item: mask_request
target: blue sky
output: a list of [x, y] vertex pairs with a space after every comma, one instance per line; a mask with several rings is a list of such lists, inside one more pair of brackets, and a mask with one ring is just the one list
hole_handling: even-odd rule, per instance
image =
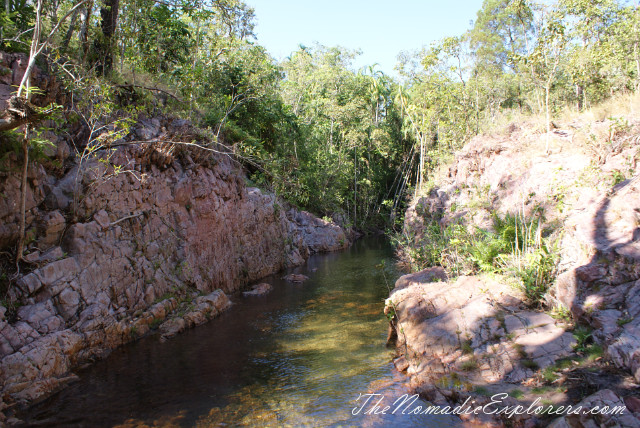
[[255, 9], [257, 25], [256, 30], [258, 41], [278, 60], [285, 58], [301, 44], [311, 46], [316, 42], [328, 46], [340, 45], [352, 49], [359, 49], [363, 52], [354, 64], [356, 68], [378, 62], [380, 70], [388, 74], [395, 74], [393, 70], [399, 51], [415, 50], [444, 37], [458, 35], [467, 30], [482, 4], [482, 0], [455, 0], [427, 1], [407, 0], [385, 1], [315, 0], [244, 0]]

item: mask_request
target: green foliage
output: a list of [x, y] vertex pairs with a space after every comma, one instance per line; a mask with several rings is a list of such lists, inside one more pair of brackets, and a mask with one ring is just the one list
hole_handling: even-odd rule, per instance
[[529, 358], [525, 358], [520, 360], [520, 362], [521, 366], [527, 369], [534, 370], [535, 370], [539, 369], [539, 365], [533, 360]]
[[631, 322], [635, 318], [629, 317], [625, 317], [627, 318], [623, 318], [619, 319], [616, 321], [617, 325], [621, 327]]
[[164, 320], [161, 318], [154, 318], [149, 325], [150, 329], [155, 330], [161, 325]]
[[520, 390], [516, 389], [512, 389], [514, 390], [509, 391], [509, 395], [514, 398], [517, 399], [521, 399], [524, 395], [524, 393]]
[[465, 340], [464, 342], [463, 340], [461, 347], [463, 354], [473, 354], [473, 349], [471, 345], [471, 340]]
[[469, 358], [471, 359], [465, 361], [461, 363], [460, 368], [461, 370], [470, 372], [476, 370], [478, 367], [478, 363], [476, 359], [474, 358]]
[[554, 319], [566, 322], [571, 322], [572, 318], [572, 315], [569, 309], [564, 306], [558, 306], [554, 307], [550, 314]]
[[[0, 50], [11, 52], [29, 52], [28, 44], [22, 42], [29, 42], [31, 37], [29, 30], [35, 17], [35, 8], [30, 2], [24, 1], [11, 1], [0, 4]], [[10, 9], [5, 9], [8, 4]]]
[[172, 10], [166, 4], [156, 4], [149, 8], [147, 13], [141, 16], [140, 30], [137, 34], [137, 45], [140, 50], [141, 67], [144, 71], [163, 73], [170, 72], [172, 78], [184, 78], [183, 67], [187, 62], [192, 41], [192, 37], [187, 25], [180, 19], [180, 15], [177, 9]]
[[473, 392], [478, 395], [487, 397], [491, 396], [491, 392], [485, 387], [481, 386], [475, 386]]
[[[128, 103], [153, 111], [160, 103], [145, 88], [122, 97], [101, 96], [114, 83], [162, 90], [176, 95], [172, 105], [211, 129], [216, 141], [228, 144], [241, 159], [256, 185], [268, 188], [294, 204], [320, 215], [340, 214], [356, 228], [397, 226], [398, 213], [404, 211], [408, 194], [425, 190], [431, 172], [469, 139], [494, 122], [497, 115], [509, 111], [547, 113], [547, 125], [555, 112], [568, 105], [584, 108], [615, 93], [635, 90], [640, 82], [640, 9], [618, 0], [559, 0], [555, 2], [485, 0], [468, 32], [446, 37], [414, 54], [402, 53], [399, 81], [385, 75], [372, 66], [355, 71], [350, 64], [359, 53], [338, 47], [302, 46], [279, 64], [254, 40], [254, 10], [240, 0], [158, 2], [151, 0], [122, 0], [116, 12], [118, 27], [112, 35], [103, 21], [110, 2], [89, 2], [67, 17], [47, 46], [47, 59], [74, 94], [73, 101], [90, 99], [91, 117], [109, 121], [139, 113], [121, 108]], [[417, 264], [442, 264], [459, 274], [475, 270], [494, 272], [514, 267], [503, 256], [514, 253], [519, 257], [515, 273], [533, 300], [539, 298], [553, 264], [550, 252], [541, 245], [524, 253], [508, 225], [496, 225], [495, 233], [465, 231], [461, 225], [429, 226], [428, 235], [437, 240], [416, 251]], [[27, 51], [35, 18], [32, 2], [13, 0], [0, 4], [0, 49]], [[77, 4], [77, 0], [45, 2], [42, 34], [48, 34], [56, 20]], [[86, 82], [101, 68], [106, 44], [114, 57], [114, 70], [92, 95]], [[623, 132], [624, 124], [616, 122], [611, 133]], [[77, 98], [77, 87], [90, 96]], [[614, 184], [623, 176], [613, 176]]]
[[614, 186], [626, 180], [625, 174], [622, 172], [618, 170], [614, 170], [612, 173], [611, 182], [612, 180], [612, 186]]
[[438, 219], [427, 214], [424, 219], [420, 237], [394, 236], [394, 242], [408, 257], [412, 264], [412, 269], [416, 271], [433, 266], [442, 266], [453, 276], [483, 272], [505, 274], [511, 276], [522, 290], [531, 304], [536, 305], [540, 303], [544, 295], [553, 281], [557, 260], [557, 250], [549, 248], [549, 244], [542, 237], [542, 219], [540, 215], [529, 220], [521, 216], [506, 215], [505, 217], [493, 216], [493, 232], [477, 228], [473, 233], [461, 224], [453, 223], [443, 227]]
[[576, 340], [576, 343], [573, 349], [577, 352], [586, 352], [593, 340], [592, 337], [592, 329], [588, 327], [584, 326], [579, 326], [573, 331], [573, 335]]

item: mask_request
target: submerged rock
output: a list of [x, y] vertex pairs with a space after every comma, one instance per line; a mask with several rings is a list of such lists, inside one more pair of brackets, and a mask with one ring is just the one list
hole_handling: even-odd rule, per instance
[[271, 291], [273, 287], [270, 284], [266, 283], [261, 283], [253, 286], [252, 286], [252, 290], [243, 292], [244, 297], [253, 296], [262, 296], [267, 294]]
[[406, 370], [409, 366], [408, 362], [404, 356], [399, 357], [393, 360], [394, 365], [398, 371], [402, 372]]
[[306, 276], [301, 274], [294, 274], [292, 273], [282, 278], [289, 282], [300, 283], [301, 283], [309, 279], [310, 278]]
[[[200, 325], [217, 316], [231, 306], [231, 302], [225, 293], [220, 290], [217, 290], [207, 295], [195, 298], [194, 301], [182, 303], [183, 307], [192, 309], [187, 311], [182, 315], [176, 315], [161, 324], [159, 327], [162, 339], [166, 339], [172, 337], [188, 328], [192, 328], [196, 326]], [[182, 308], [179, 305], [176, 313]]]

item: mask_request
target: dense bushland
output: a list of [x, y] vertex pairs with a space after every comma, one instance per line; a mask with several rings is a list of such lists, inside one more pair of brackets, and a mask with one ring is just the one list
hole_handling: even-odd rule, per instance
[[[292, 203], [321, 215], [332, 215], [346, 224], [363, 229], [393, 225], [403, 211], [408, 196], [421, 192], [431, 172], [472, 136], [507, 122], [511, 117], [532, 114], [544, 116], [542, 132], [550, 129], [554, 116], [564, 109], [583, 110], [616, 94], [636, 91], [640, 82], [640, 8], [620, 0], [560, 0], [554, 3], [523, 0], [486, 0], [468, 32], [436, 41], [418, 52], [400, 54], [397, 79], [384, 74], [374, 66], [355, 71], [351, 64], [357, 53], [340, 47], [302, 46], [281, 63], [274, 61], [254, 36], [254, 10], [240, 0], [56, 0], [6, 0], [0, 6], [0, 49], [11, 52], [22, 51], [65, 82], [67, 92], [86, 87], [86, 81], [101, 82], [93, 101], [72, 99], [96, 107], [89, 115], [95, 124], [116, 122], [113, 116], [153, 115], [160, 109], [190, 118], [202, 127], [209, 127], [214, 139], [231, 147], [258, 185], [268, 187]], [[29, 117], [27, 131], [11, 124], [24, 125], [7, 111], [1, 129], [25, 140], [24, 159], [43, 119], [61, 109], [46, 109]], [[102, 141], [119, 138], [122, 134], [98, 125], [90, 137]], [[30, 98], [29, 79], [23, 79], [17, 97]], [[79, 114], [78, 106], [64, 105], [65, 118]], [[76, 142], [77, 154], [85, 153], [89, 140]]]

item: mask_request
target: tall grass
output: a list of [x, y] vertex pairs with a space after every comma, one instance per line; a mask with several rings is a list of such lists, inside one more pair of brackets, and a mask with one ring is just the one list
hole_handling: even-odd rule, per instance
[[518, 213], [514, 218], [513, 226], [515, 230], [515, 237], [513, 241], [512, 252], [500, 254], [495, 260], [495, 264], [500, 272], [509, 275], [517, 280], [518, 287], [520, 287], [531, 304], [540, 304], [543, 297], [553, 282], [555, 275], [558, 258], [556, 248], [550, 249], [550, 243], [548, 239], [543, 239], [542, 216], [535, 216], [528, 220], [523, 213]]
[[477, 228], [470, 232], [463, 224], [458, 223], [442, 226], [436, 218], [424, 218], [424, 227], [419, 236], [410, 237], [406, 235], [396, 238], [396, 244], [403, 255], [410, 263], [412, 270], [416, 271], [435, 266], [441, 266], [446, 269], [450, 277], [485, 272], [507, 275], [517, 288], [521, 289], [531, 305], [540, 305], [544, 295], [553, 282], [558, 258], [556, 249], [551, 246], [548, 238], [543, 238], [543, 215], [537, 210], [528, 219], [522, 211], [513, 215], [508, 214], [503, 217], [495, 215], [493, 221], [493, 231], [484, 230]]

